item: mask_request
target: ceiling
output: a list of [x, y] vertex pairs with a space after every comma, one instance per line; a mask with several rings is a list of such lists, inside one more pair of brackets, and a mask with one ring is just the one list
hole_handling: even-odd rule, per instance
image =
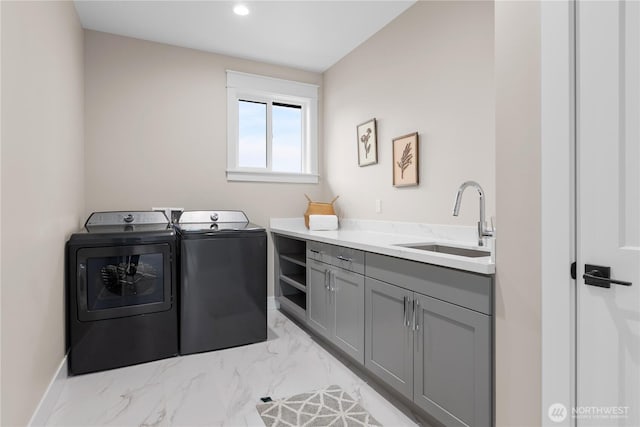
[[[75, 5], [83, 28], [184, 47], [191, 48], [318, 72], [323, 72], [411, 6], [415, 1], [394, 0], [388, 1], [316, 1], [308, 0], [286, 1], [177, 1], [106, 1], [76, 0]], [[251, 12], [246, 16], [234, 15], [233, 7], [240, 3], [246, 5]]]

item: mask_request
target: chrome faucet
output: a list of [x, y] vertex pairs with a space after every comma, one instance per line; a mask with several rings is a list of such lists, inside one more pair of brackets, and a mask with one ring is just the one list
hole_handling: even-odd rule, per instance
[[453, 216], [458, 216], [460, 208], [463, 193], [466, 188], [470, 186], [476, 188], [479, 194], [479, 204], [480, 214], [478, 225], [478, 246], [484, 246], [484, 237], [491, 237], [495, 235], [495, 229], [492, 222], [491, 228], [487, 227], [485, 219], [485, 209], [484, 192], [481, 186], [476, 181], [466, 181], [458, 189], [453, 210]]

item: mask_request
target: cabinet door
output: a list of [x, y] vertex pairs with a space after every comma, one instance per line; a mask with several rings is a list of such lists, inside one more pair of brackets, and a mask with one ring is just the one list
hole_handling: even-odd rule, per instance
[[418, 304], [417, 315], [418, 329], [415, 336], [416, 353], [414, 359], [415, 380], [414, 389], [414, 402], [446, 426], [490, 426], [492, 419], [492, 407], [491, 317], [462, 307], [415, 293]]
[[331, 273], [332, 307], [331, 313], [333, 317], [333, 343], [363, 365], [364, 362], [364, 276], [348, 271], [334, 268]]
[[370, 371], [406, 397], [412, 400], [413, 394], [413, 350], [414, 334], [410, 327], [406, 325], [406, 320], [410, 315], [410, 311], [407, 307], [405, 312], [405, 301], [411, 298], [412, 292], [403, 289], [377, 280], [365, 277], [365, 366]]
[[327, 271], [330, 266], [307, 258], [307, 279], [306, 306], [307, 322], [308, 326], [321, 335], [330, 338], [331, 334], [331, 318], [329, 315], [329, 308], [331, 293], [328, 289], [328, 280]]

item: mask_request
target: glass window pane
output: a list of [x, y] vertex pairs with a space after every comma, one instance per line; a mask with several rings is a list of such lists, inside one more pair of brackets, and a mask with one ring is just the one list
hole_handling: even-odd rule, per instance
[[266, 151], [267, 107], [265, 103], [261, 103], [241, 100], [239, 100], [239, 122], [238, 159], [239, 167], [266, 168]]
[[272, 120], [273, 134], [272, 149], [273, 153], [272, 160], [272, 170], [280, 172], [302, 172], [302, 108], [299, 106], [274, 103], [272, 111]]
[[164, 301], [164, 290], [163, 253], [158, 253], [137, 255], [114, 256], [99, 258], [89, 258], [87, 264], [87, 306], [90, 311], [162, 302]]

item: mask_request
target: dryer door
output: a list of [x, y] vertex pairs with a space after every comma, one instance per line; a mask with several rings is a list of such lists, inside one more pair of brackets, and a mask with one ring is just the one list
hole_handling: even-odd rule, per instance
[[171, 250], [169, 244], [155, 244], [151, 245], [129, 245], [78, 249], [76, 270], [77, 276], [77, 312], [80, 321], [91, 321], [144, 314], [169, 310], [172, 304], [171, 267]]

